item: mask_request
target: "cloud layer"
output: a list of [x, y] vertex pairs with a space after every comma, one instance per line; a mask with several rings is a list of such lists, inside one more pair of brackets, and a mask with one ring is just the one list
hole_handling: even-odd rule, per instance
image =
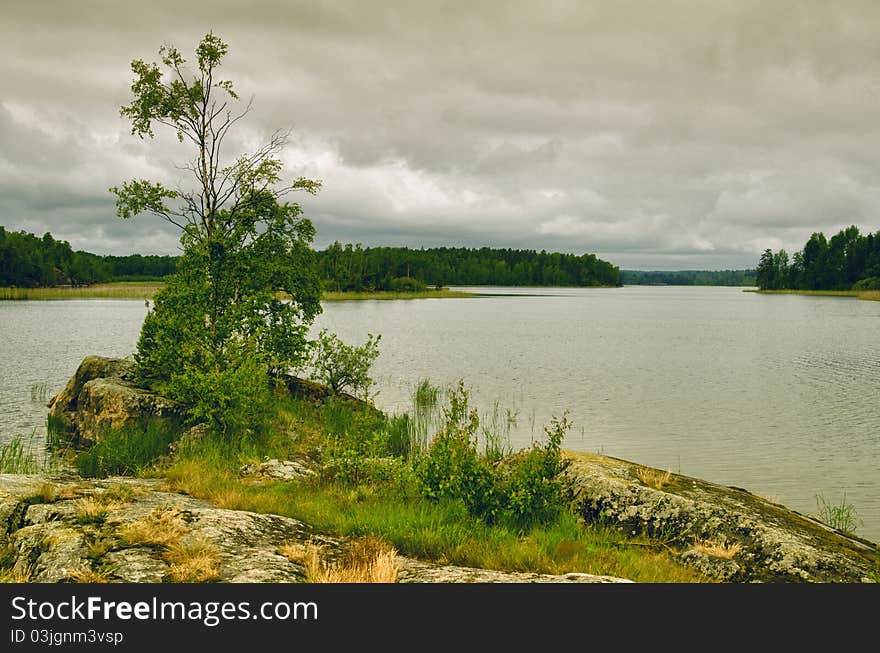
[[107, 188], [135, 175], [177, 183], [180, 164], [192, 154], [167, 133], [147, 142], [132, 136], [117, 109], [128, 100], [131, 59], [156, 60], [158, 46], [170, 41], [187, 54], [209, 29], [231, 45], [224, 69], [243, 97], [254, 96], [254, 108], [232, 148], [252, 146], [277, 128], [292, 128], [292, 139], [284, 155], [288, 174], [319, 177], [325, 185], [319, 196], [299, 198], [317, 227], [319, 247], [336, 240], [374, 244], [500, 246], [596, 253], [622, 267], [652, 269], [749, 267], [765, 247], [799, 249], [813, 231], [833, 232], [851, 223], [871, 232], [880, 228], [880, 127], [876, 118], [880, 97], [880, 5], [873, 2], [625, 2], [260, 2], [44, 3], [11, 0], [0, 11], [0, 225], [39, 233], [48, 230], [79, 248], [108, 253], [175, 253], [178, 240], [173, 228], [149, 218], [118, 220]]

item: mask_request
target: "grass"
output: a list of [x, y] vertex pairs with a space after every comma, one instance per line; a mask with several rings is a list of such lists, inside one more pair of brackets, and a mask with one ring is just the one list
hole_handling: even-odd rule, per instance
[[305, 568], [306, 581], [312, 583], [393, 583], [397, 581], [399, 570], [396, 550], [379, 538], [368, 536], [354, 541], [340, 559], [335, 561], [328, 561], [324, 555], [325, 547], [312, 543], [301, 544], [297, 543], [285, 545], [279, 548], [279, 552], [292, 561], [300, 564]]
[[90, 584], [103, 583], [108, 583], [112, 582], [113, 571], [110, 569], [93, 569], [90, 567], [85, 566], [74, 570], [70, 573], [69, 578], [73, 583], [86, 583]]
[[220, 574], [220, 554], [214, 545], [205, 539], [194, 539], [190, 541], [178, 540], [167, 545], [163, 558], [169, 563], [169, 567], [165, 575], [167, 579], [173, 582], [184, 583], [205, 582], [217, 579]]
[[162, 507], [156, 509], [144, 518], [122, 526], [119, 530], [119, 535], [128, 545], [161, 546], [172, 546], [178, 543], [188, 530], [182, 515], [178, 510], [168, 507]]
[[862, 523], [853, 504], [847, 503], [846, 498], [846, 494], [844, 493], [840, 503], [836, 504], [831, 503], [821, 494], [816, 495], [819, 520], [831, 527], [847, 534], [854, 534], [857, 529]]
[[[317, 530], [352, 538], [377, 538], [402, 555], [439, 562], [501, 570], [558, 574], [573, 572], [618, 576], [642, 582], [705, 582], [705, 576], [676, 562], [672, 553], [659, 540], [630, 540], [616, 529], [598, 524], [585, 524], [567, 510], [543, 524], [526, 528], [470, 517], [462, 499], [436, 501], [425, 498], [413, 469], [434, 431], [441, 391], [425, 382], [414, 392], [412, 413], [389, 417], [347, 402], [275, 398], [273, 427], [263, 437], [225, 440], [208, 436], [182, 442], [173, 458], [163, 457], [148, 465], [131, 463], [125, 459], [138, 449], [107, 439], [104, 446], [121, 453], [117, 463], [140, 474], [163, 477], [170, 488], [207, 500], [220, 507], [289, 516], [309, 524]], [[172, 508], [159, 509], [136, 522], [120, 525], [115, 534], [123, 544], [164, 548], [179, 569], [169, 570], [169, 579], [212, 578], [208, 553], [190, 550], [190, 563], [180, 548], [190, 532], [181, 514]], [[320, 476], [295, 483], [268, 480], [257, 485], [239, 475], [242, 465], [270, 458], [287, 459], [309, 455], [323, 467]], [[324, 580], [344, 573], [336, 562], [320, 571]], [[502, 423], [511, 416], [498, 412]], [[94, 459], [98, 454], [93, 450], [85, 455]]]
[[405, 555], [447, 563], [511, 571], [533, 571], [545, 573], [580, 572], [624, 577], [643, 582], [700, 582], [706, 580], [696, 572], [678, 564], [658, 545], [655, 551], [640, 542], [632, 546], [615, 530], [596, 525], [583, 526], [574, 515], [566, 513], [552, 524], [534, 528], [525, 533], [469, 518], [462, 502], [431, 502], [395, 484], [366, 483], [354, 488], [328, 480], [296, 484], [273, 482], [255, 487], [240, 480], [235, 465], [211, 463], [198, 455], [179, 459], [164, 472], [172, 487], [226, 508], [285, 515], [299, 519], [320, 530], [353, 537], [378, 536]]
[[636, 475], [641, 482], [658, 490], [662, 490], [664, 486], [670, 482], [673, 474], [669, 471], [662, 471], [652, 468], [643, 466], [639, 466], [636, 471]]
[[52, 459], [41, 457], [40, 452], [43, 448], [41, 443], [36, 442], [37, 438], [36, 429], [27, 439], [21, 435], [14, 436], [6, 443], [0, 446], [0, 473], [15, 474], [35, 474], [50, 471], [52, 467]]
[[115, 493], [108, 491], [100, 494], [93, 494], [81, 498], [74, 502], [74, 506], [76, 513], [76, 519], [79, 524], [103, 523], [112, 512], [125, 508], [128, 504], [128, 500], [119, 498]]
[[91, 448], [78, 454], [76, 461], [77, 470], [83, 477], [98, 477], [112, 475], [136, 475], [148, 468], [160, 457], [167, 454], [170, 445], [178, 435], [178, 430], [165, 422], [151, 421], [140, 425], [109, 431]]
[[[0, 287], [0, 300], [58, 300], [81, 299], [152, 299], [157, 292], [164, 287], [164, 283], [159, 281], [124, 281], [76, 287], [44, 287], [38, 288]], [[412, 292], [372, 291], [322, 292], [322, 301], [423, 299], [428, 298], [462, 298], [478, 296], [472, 293], [443, 288]]]
[[737, 543], [729, 544], [725, 542], [719, 542], [712, 540], [699, 540], [694, 543], [694, 549], [700, 552], [713, 557], [724, 559], [732, 559], [738, 552], [742, 550], [742, 546]]
[[806, 290], [784, 289], [774, 290], [746, 289], [742, 292], [750, 292], [762, 294], [788, 294], [812, 296], [851, 297], [863, 300], [876, 301], [880, 301], [880, 291], [876, 290], [865, 290], [861, 291], [855, 290]]
[[164, 284], [160, 282], [115, 282], [88, 286], [72, 287], [56, 287], [34, 288], [6, 287], [0, 288], [0, 300], [57, 300], [80, 299], [151, 299]]
[[461, 291], [454, 291], [447, 288], [438, 290], [428, 289], [421, 291], [354, 291], [338, 292], [326, 291], [322, 293], [322, 301], [373, 300], [395, 300], [441, 298], [468, 298], [478, 296], [473, 293]]
[[45, 382], [41, 383], [36, 383], [30, 386], [30, 391], [31, 401], [35, 402], [44, 403], [46, 402], [48, 390], [48, 383]]

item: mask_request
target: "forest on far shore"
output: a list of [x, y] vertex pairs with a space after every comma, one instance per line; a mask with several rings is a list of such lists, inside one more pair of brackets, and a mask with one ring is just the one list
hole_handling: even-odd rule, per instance
[[768, 249], [762, 254], [757, 269], [757, 284], [761, 290], [880, 290], [880, 232], [862, 235], [857, 227], [853, 225], [840, 231], [828, 240], [822, 232], [814, 232], [801, 250], [794, 253], [792, 257], [783, 249], [775, 253]]
[[[412, 249], [404, 247], [381, 247], [369, 248], [336, 242], [324, 250], [315, 251], [315, 268], [325, 290], [339, 291], [390, 290], [398, 291], [419, 290], [429, 286], [454, 285], [573, 286], [620, 286], [619, 268], [591, 254], [577, 255], [528, 250], [478, 248], [452, 248]], [[176, 271], [178, 257], [150, 255], [104, 256], [82, 251], [74, 251], [66, 241], [56, 239], [48, 232], [41, 237], [21, 231], [8, 231], [0, 225], [0, 286], [39, 287], [88, 285], [116, 281], [157, 281]]]

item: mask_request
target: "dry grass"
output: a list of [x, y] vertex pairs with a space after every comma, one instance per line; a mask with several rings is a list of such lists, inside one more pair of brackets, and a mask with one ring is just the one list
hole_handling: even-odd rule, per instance
[[72, 582], [79, 583], [108, 583], [112, 582], [112, 571], [105, 569], [96, 570], [89, 567], [81, 567], [71, 572], [68, 577]]
[[697, 540], [694, 544], [694, 549], [701, 553], [717, 558], [728, 559], [732, 559], [742, 548], [741, 544], [735, 543], [717, 542], [713, 540]]
[[95, 523], [105, 521], [110, 513], [121, 509], [127, 506], [127, 502], [116, 499], [113, 495], [106, 493], [96, 494], [81, 498], [74, 502], [77, 520], [81, 523]]
[[32, 500], [38, 500], [43, 503], [53, 503], [60, 500], [73, 499], [80, 495], [80, 491], [85, 487], [78, 485], [59, 486], [51, 482], [45, 482], [40, 485], [36, 491], [31, 497]]
[[0, 568], [0, 584], [23, 583], [29, 583], [33, 571], [32, 566], [17, 564], [11, 568]]
[[119, 530], [119, 535], [130, 545], [164, 546], [169, 547], [179, 542], [188, 531], [182, 515], [176, 508], [164, 507], [155, 510], [143, 519], [124, 525]]
[[188, 542], [179, 541], [168, 546], [163, 558], [170, 564], [166, 576], [170, 581], [182, 583], [205, 582], [218, 578], [220, 574], [220, 556], [218, 551], [212, 543], [203, 539], [194, 539]]
[[662, 490], [664, 486], [670, 482], [672, 475], [671, 471], [662, 471], [649, 467], [639, 466], [636, 471], [636, 476], [641, 482], [658, 490]]
[[353, 541], [350, 547], [337, 562], [328, 562], [324, 556], [324, 547], [313, 543], [301, 544], [289, 544], [279, 548], [279, 553], [304, 566], [307, 582], [314, 583], [395, 583], [398, 575], [397, 553], [395, 549], [379, 538], [370, 536]]
[[87, 542], [87, 554], [91, 559], [96, 559], [100, 558], [117, 546], [117, 540], [112, 537], [98, 537]]

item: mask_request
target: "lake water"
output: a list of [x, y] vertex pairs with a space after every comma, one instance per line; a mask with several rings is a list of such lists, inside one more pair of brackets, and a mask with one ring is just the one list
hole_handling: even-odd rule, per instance
[[[568, 411], [573, 427], [563, 445], [572, 450], [594, 451], [742, 488], [776, 499], [801, 512], [816, 513], [818, 493], [833, 503], [853, 503], [863, 524], [856, 532], [877, 542], [880, 536], [880, 303], [844, 298], [757, 295], [738, 288], [630, 287], [619, 289], [474, 289], [494, 296], [465, 299], [343, 302], [327, 304], [314, 329], [326, 326], [348, 342], [362, 342], [368, 333], [382, 334], [381, 354], [375, 365], [379, 408], [405, 411], [412, 390], [421, 378], [444, 386], [463, 378], [482, 414], [516, 415], [509, 440], [514, 448], [529, 445], [553, 416]], [[47, 302], [0, 302], [0, 439], [44, 427], [46, 411], [38, 384], [46, 384], [46, 397], [58, 392], [86, 354], [123, 355], [133, 351], [146, 309], [141, 301], [88, 300]]]

